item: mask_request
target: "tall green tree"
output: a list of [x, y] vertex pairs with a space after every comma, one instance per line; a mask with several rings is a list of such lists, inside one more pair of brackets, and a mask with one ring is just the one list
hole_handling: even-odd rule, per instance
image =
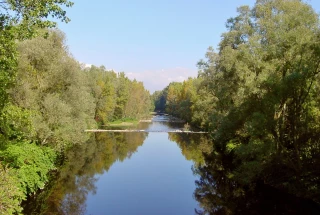
[[15, 74], [15, 68], [17, 64], [17, 55], [15, 43], [16, 39], [21, 40], [33, 37], [37, 33], [37, 29], [42, 28], [56, 27], [56, 22], [49, 19], [51, 17], [66, 22], [70, 21], [65, 12], [62, 8], [63, 6], [70, 7], [74, 4], [70, 1], [66, 0], [27, 0], [17, 1], [9, 0], [0, 2], [0, 38], [1, 42], [0, 51], [0, 86], [1, 84], [0, 93], [0, 108], [2, 109], [8, 100], [8, 96], [6, 92], [14, 83], [16, 75]]
[[[192, 119], [194, 123], [212, 133], [215, 150], [229, 158], [234, 166], [228, 174], [241, 186], [254, 187], [258, 180], [265, 184], [319, 202], [320, 188], [318, 182], [320, 173], [313, 165], [319, 165], [320, 129], [319, 125], [320, 111], [319, 93], [320, 87], [320, 40], [319, 15], [313, 10], [311, 6], [299, 0], [257, 0], [254, 7], [244, 6], [239, 7], [237, 16], [229, 19], [226, 24], [227, 30], [222, 36], [217, 52], [210, 47], [206, 54], [206, 59], [199, 62], [199, 84], [195, 84], [194, 96], [186, 89], [192, 89], [188, 83], [171, 83], [168, 88], [167, 103], [167, 112], [177, 115], [182, 114]], [[210, 162], [215, 159], [215, 155], [211, 154], [205, 158]], [[224, 158], [223, 162], [230, 163]]]
[[117, 78], [116, 97], [116, 105], [114, 115], [116, 120], [117, 119], [121, 119], [125, 117], [125, 106], [129, 98], [129, 86], [130, 80], [126, 77], [124, 72], [119, 72]]
[[34, 140], [43, 145], [54, 145], [59, 148], [69, 144], [74, 144], [83, 142], [86, 138], [82, 131], [90, 127], [94, 127], [94, 102], [87, 83], [86, 74], [80, 69], [80, 65], [71, 57], [66, 49], [64, 35], [61, 31], [49, 31], [48, 38], [38, 37], [31, 40], [20, 42], [18, 46], [19, 53], [17, 85], [10, 90], [12, 102], [19, 107], [30, 112], [32, 126], [35, 132]]
[[106, 124], [114, 119], [114, 113], [116, 105], [116, 92], [117, 74], [113, 71], [108, 71], [103, 67], [98, 67], [92, 66], [87, 72], [89, 82], [89, 86], [91, 90], [91, 94], [93, 95], [95, 102], [95, 120], [100, 124]]
[[144, 87], [142, 82], [139, 82], [135, 80], [131, 81], [130, 80], [130, 85], [129, 96], [128, 100], [125, 106], [125, 117], [128, 118], [132, 118], [139, 119], [149, 115], [149, 114], [151, 107], [151, 100], [149, 91], [147, 91]]
[[[11, 194], [7, 195], [8, 191], [4, 192], [6, 196], [2, 196], [0, 200], [0, 214], [6, 214], [19, 213], [21, 209], [19, 206], [21, 199], [25, 198], [25, 195], [21, 195], [21, 190], [19, 185], [26, 181], [26, 179], [16, 178], [20, 174], [14, 174], [6, 175], [17, 171], [10, 168], [17, 168], [13, 165], [12, 156], [20, 150], [29, 146], [23, 140], [28, 140], [32, 134], [30, 127], [29, 118], [30, 114], [25, 110], [13, 104], [10, 104], [10, 98], [8, 92], [16, 83], [18, 51], [16, 42], [34, 37], [38, 33], [37, 29], [55, 27], [56, 22], [49, 19], [50, 17], [67, 23], [70, 19], [66, 16], [66, 12], [62, 8], [63, 6], [70, 7], [73, 3], [67, 0], [25, 0], [17, 1], [9, 0], [0, 2], [0, 95], [0, 154], [0, 164], [1, 172], [6, 174], [0, 174], [0, 182], [3, 190], [12, 190]], [[48, 159], [43, 150], [38, 147], [38, 151], [32, 150], [37, 156], [43, 156], [44, 160]], [[42, 165], [38, 163], [34, 166], [32, 174], [38, 174], [36, 169]], [[41, 174], [51, 169], [50, 165], [41, 170]], [[43, 178], [35, 182], [37, 183], [41, 181], [41, 184], [47, 180]], [[18, 160], [23, 158], [21, 156], [17, 156]], [[24, 162], [29, 162], [27, 158]], [[43, 186], [39, 184], [38, 188]], [[12, 164], [6, 165], [7, 162]], [[19, 145], [11, 145], [17, 143]]]
[[[211, 105], [206, 124], [213, 133], [215, 143], [226, 152], [235, 154], [235, 162], [239, 165], [235, 173], [241, 183], [246, 184], [254, 183], [257, 179], [261, 179], [266, 183], [278, 187], [284, 187], [294, 193], [311, 197], [320, 191], [312, 181], [318, 180], [320, 173], [311, 166], [319, 162], [318, 156], [319, 150], [319, 128], [318, 124], [320, 104], [317, 95], [319, 95], [319, 65], [320, 61], [319, 48], [319, 17], [309, 5], [298, 0], [258, 0], [253, 8], [244, 5], [238, 9], [238, 16], [228, 20], [227, 25], [228, 31], [222, 35], [218, 53], [209, 48], [207, 55], [207, 60], [199, 62], [200, 70], [200, 75], [204, 80], [200, 89], [209, 95], [202, 98], [204, 102]], [[284, 169], [288, 171], [280, 178], [275, 177]], [[299, 193], [305, 189], [310, 193]]]
[[177, 82], [173, 82], [169, 84], [168, 89], [166, 101], [166, 112], [173, 115], [178, 115], [180, 106], [180, 102], [179, 100], [181, 92], [182, 84], [183, 83]]

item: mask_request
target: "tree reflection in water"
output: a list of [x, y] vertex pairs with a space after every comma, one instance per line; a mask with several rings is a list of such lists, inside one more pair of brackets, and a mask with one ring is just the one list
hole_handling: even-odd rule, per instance
[[[242, 183], [241, 174], [236, 174], [239, 169], [239, 165], [238, 160], [235, 160], [232, 153], [225, 153], [212, 143], [211, 138], [205, 135], [201, 134], [169, 133], [169, 139], [176, 142], [185, 158], [194, 162], [193, 171], [199, 178], [196, 182], [196, 188], [194, 192], [194, 197], [199, 203], [200, 209], [195, 211], [198, 214], [320, 214], [320, 207], [314, 200], [320, 198], [316, 196], [319, 190], [315, 189], [315, 194], [301, 195], [303, 189], [299, 194], [275, 186], [262, 180], [253, 182], [249, 186]], [[31, 203], [26, 205], [24, 214], [86, 214], [86, 202], [88, 194], [96, 192], [95, 183], [98, 175], [108, 171], [115, 161], [123, 161], [137, 151], [137, 148], [142, 145], [148, 133], [118, 133], [114, 134], [106, 133], [97, 133], [86, 143], [77, 145], [64, 155], [66, 161], [60, 173], [56, 177], [45, 192], [41, 192]], [[305, 196], [314, 196], [313, 201]], [[315, 186], [320, 183], [319, 181], [314, 181]]]
[[[169, 134], [170, 140], [176, 141], [186, 159], [194, 161], [193, 172], [200, 177], [196, 182], [196, 189], [194, 193], [194, 197], [199, 203], [201, 210], [196, 210], [196, 214], [287, 214], [320, 214], [320, 206], [316, 202], [306, 198], [299, 197], [294, 193], [289, 193], [284, 189], [277, 188], [258, 180], [252, 183], [254, 185], [248, 186], [241, 184], [242, 179], [236, 178], [235, 174], [239, 165], [234, 159], [232, 153], [223, 153], [211, 142], [207, 136], [202, 135], [198, 136], [196, 135], [178, 134]], [[316, 186], [320, 182], [314, 182]]]
[[58, 174], [55, 175], [51, 183], [46, 190], [33, 197], [30, 197], [24, 206], [24, 214], [74, 214], [76, 215], [85, 214], [86, 210], [86, 205], [87, 195], [90, 193], [95, 194], [96, 190], [95, 183], [98, 179], [98, 175], [108, 171], [114, 162], [119, 161], [123, 161], [137, 151], [137, 148], [142, 145], [147, 136], [147, 133], [117, 133], [113, 134], [109, 133], [97, 133], [92, 135], [90, 139], [86, 143], [78, 144], [68, 151], [64, 156], [65, 163]]

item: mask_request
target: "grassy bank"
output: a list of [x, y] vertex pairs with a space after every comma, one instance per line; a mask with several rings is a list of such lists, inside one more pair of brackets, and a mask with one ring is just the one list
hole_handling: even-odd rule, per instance
[[106, 125], [104, 126], [115, 127], [121, 127], [134, 126], [138, 124], [139, 122], [140, 121], [136, 119], [124, 118], [125, 119], [118, 120], [111, 122], [110, 122]]

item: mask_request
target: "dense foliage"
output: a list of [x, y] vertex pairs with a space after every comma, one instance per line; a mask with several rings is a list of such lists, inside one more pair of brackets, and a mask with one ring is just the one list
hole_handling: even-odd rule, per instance
[[108, 71], [103, 67], [97, 67], [93, 66], [86, 70], [88, 83], [94, 98], [95, 110], [94, 117], [98, 123], [106, 125], [109, 122], [128, 119], [137, 119], [142, 118], [149, 114], [152, 105], [149, 92], [144, 88], [143, 83], [135, 80], [131, 81], [126, 77], [124, 72], [116, 73], [113, 71]]
[[72, 146], [83, 143], [89, 138], [83, 130], [97, 127], [114, 120], [122, 120], [126, 118], [138, 119], [149, 113], [151, 105], [150, 95], [141, 82], [129, 80], [123, 72], [119, 73], [108, 71], [103, 67], [97, 67], [85, 68], [71, 56], [65, 43], [65, 35], [57, 29], [51, 29], [57, 24], [49, 17], [65, 22], [70, 21], [62, 7], [72, 7], [72, 2], [66, 0], [34, 1], [25, 0], [21, 1], [6, 1], [0, 2], [0, 157], [0, 214], [21, 213], [20, 202], [45, 186], [48, 181], [48, 173], [57, 168], [58, 158], [63, 160], [66, 150]]
[[167, 87], [163, 90], [159, 91], [155, 91], [152, 95], [152, 100], [154, 104], [154, 111], [159, 112], [165, 112], [166, 103], [167, 93], [168, 87]]
[[[19, 183], [14, 184], [24, 193], [23, 198], [19, 195], [15, 198], [20, 200], [42, 188], [48, 180], [47, 175], [49, 171], [55, 169], [56, 155], [62, 155], [69, 147], [83, 143], [88, 139], [88, 135], [83, 130], [90, 128], [95, 128], [100, 125], [104, 125], [112, 121], [128, 118], [133, 119], [139, 119], [149, 113], [151, 105], [149, 92], [144, 87], [142, 83], [135, 80], [131, 81], [122, 73], [116, 73], [112, 71], [108, 71], [103, 67], [83, 68], [76, 60], [71, 57], [66, 48], [63, 33], [57, 30], [49, 30], [47, 38], [39, 37], [17, 43], [19, 56], [15, 70], [16, 76], [15, 85], [11, 86], [6, 92], [10, 101], [3, 107], [0, 123], [1, 127], [1, 141], [0, 159], [2, 166], [15, 173]], [[19, 205], [15, 205], [16, 210], [20, 212]], [[4, 176], [0, 180], [7, 180], [8, 176]], [[19, 204], [19, 201], [10, 202]], [[8, 209], [4, 211], [11, 213]]]
[[[7, 214], [18, 213], [22, 210], [19, 205], [21, 200], [25, 198], [27, 192], [31, 192], [35, 189], [41, 188], [46, 180], [46, 172], [52, 169], [52, 165], [46, 165], [46, 161], [52, 161], [43, 148], [31, 145], [33, 133], [30, 121], [30, 112], [12, 103], [8, 90], [12, 88], [16, 82], [18, 61], [17, 41], [31, 38], [38, 33], [37, 29], [42, 28], [54, 27], [56, 23], [48, 19], [48, 16], [66, 22], [70, 21], [62, 7], [62, 6], [71, 7], [72, 3], [66, 0], [57, 0], [43, 1], [45, 0], [31, 1], [24, 0], [20, 1], [0, 1], [0, 103], [0, 172], [1, 195], [0, 202], [0, 214]], [[32, 152], [25, 160], [21, 160], [26, 152]], [[45, 160], [43, 165], [37, 158]], [[38, 174], [39, 169], [42, 169]]]
[[[193, 139], [189, 145], [183, 144], [184, 136], [170, 134], [170, 138], [177, 141], [187, 159], [195, 160], [197, 167], [194, 172], [200, 175], [195, 196], [205, 210], [197, 213], [243, 213], [235, 200], [240, 198], [244, 207], [255, 204], [255, 200], [245, 202], [242, 197], [249, 194], [255, 186], [266, 187], [320, 203], [320, 169], [315, 167], [320, 166], [320, 74], [320, 39], [319, 17], [309, 5], [299, 0], [257, 0], [254, 7], [243, 6], [238, 9], [238, 15], [227, 21], [227, 31], [223, 35], [217, 52], [209, 47], [205, 60], [199, 61], [199, 76], [180, 83], [172, 83], [162, 91], [155, 92], [152, 97], [156, 111], [163, 111], [181, 118], [211, 133], [213, 143], [200, 139], [201, 144]], [[66, 22], [70, 21], [62, 7], [73, 6], [68, 0], [0, 1], [0, 188], [0, 214], [21, 213], [20, 201], [46, 186], [49, 172], [57, 168], [57, 158], [66, 158], [73, 155], [68, 149], [73, 146], [94, 154], [90, 147], [81, 144], [89, 138], [83, 131], [88, 128], [94, 128], [116, 120], [137, 119], [145, 116], [151, 108], [150, 95], [141, 82], [129, 80], [123, 72], [118, 73], [99, 67], [84, 68], [71, 56], [66, 47], [64, 34], [58, 30], [48, 30], [56, 25], [48, 16]], [[107, 170], [116, 159], [122, 160], [135, 150], [142, 140], [132, 140], [138, 143], [131, 146], [124, 144], [126, 138], [134, 138], [127, 136], [116, 135], [103, 141], [110, 141], [116, 137], [117, 156], [113, 147], [101, 145], [105, 153], [98, 153], [101, 159], [90, 163], [85, 155], [75, 170], [79, 171], [87, 166]], [[92, 182], [93, 178], [79, 177], [80, 180]], [[92, 183], [88, 183], [86, 190], [92, 189]], [[104, 137], [98, 135], [96, 141]], [[203, 148], [205, 156], [200, 155]]]
[[[185, 119], [195, 125], [211, 132], [214, 143], [214, 152], [207, 156], [207, 165], [213, 163], [217, 153], [227, 156], [232, 164], [229, 172], [225, 171], [226, 177], [232, 179], [237, 185], [249, 188], [255, 187], [258, 181], [294, 195], [320, 202], [319, 169], [314, 167], [320, 165], [320, 128], [319, 124], [320, 114], [320, 104], [319, 100], [320, 88], [319, 64], [320, 60], [320, 37], [319, 17], [309, 5], [298, 0], [257, 0], [254, 7], [243, 6], [239, 8], [237, 16], [226, 21], [228, 31], [224, 33], [217, 53], [211, 47], [206, 54], [206, 59], [199, 62], [199, 77], [195, 79], [190, 79], [182, 83], [171, 83], [167, 88], [166, 107], [167, 112]], [[219, 197], [219, 193], [214, 190], [210, 192], [204, 192], [196, 198], [204, 203], [205, 213], [213, 213], [218, 207], [217, 201], [209, 201], [211, 195]], [[213, 176], [211, 183], [217, 183], [217, 176]], [[209, 184], [199, 183], [200, 188]], [[217, 164], [212, 165], [213, 170]]]

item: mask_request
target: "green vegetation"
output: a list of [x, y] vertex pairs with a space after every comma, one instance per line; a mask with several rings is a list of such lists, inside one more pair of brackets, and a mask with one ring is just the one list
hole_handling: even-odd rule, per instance
[[[217, 52], [209, 48], [205, 59], [198, 62], [199, 74], [197, 78], [190, 78], [182, 83], [172, 82], [162, 91], [155, 92], [151, 97], [141, 82], [129, 80], [123, 72], [118, 73], [99, 67], [84, 68], [71, 56], [66, 47], [64, 34], [53, 27], [57, 24], [47, 17], [51, 17], [66, 22], [70, 21], [62, 8], [72, 6], [72, 2], [66, 0], [0, 1], [0, 188], [0, 214], [17, 214], [21, 212], [21, 201], [47, 185], [49, 172], [55, 170], [69, 156], [77, 156], [76, 152], [68, 150], [73, 146], [75, 150], [83, 150], [92, 156], [94, 147], [81, 144], [90, 139], [82, 130], [99, 126], [139, 119], [148, 115], [153, 104], [155, 111], [165, 111], [211, 133], [212, 141], [194, 139], [189, 145], [184, 144], [184, 136], [170, 135], [171, 139], [177, 141], [187, 159], [195, 160], [197, 166], [194, 172], [200, 175], [195, 196], [204, 210], [198, 213], [241, 213], [241, 208], [234, 204], [236, 199], [241, 199], [259, 184], [320, 203], [319, 171], [320, 159], [320, 98], [320, 39], [319, 17], [309, 5], [298, 0], [257, 0], [253, 9], [246, 6], [238, 7], [238, 15], [227, 21], [227, 31], [223, 35]], [[123, 160], [142, 143], [127, 133], [127, 137], [116, 135], [103, 141], [118, 139], [115, 146], [119, 150], [115, 156], [113, 147], [103, 145], [97, 161], [88, 162], [88, 156], [84, 156], [75, 172], [87, 166], [107, 170], [116, 159]], [[92, 190], [94, 178], [79, 177], [79, 180], [89, 181], [86, 190]], [[123, 144], [126, 138], [136, 141], [137, 145]], [[255, 203], [242, 201], [242, 208]]]
[[152, 99], [154, 103], [154, 111], [156, 112], [160, 111], [158, 112], [165, 112], [165, 107], [166, 103], [167, 93], [168, 87], [163, 90], [161, 91], [155, 91], [152, 95]]
[[106, 125], [109, 126], [114, 127], [129, 126], [136, 125], [140, 122], [136, 119], [128, 118], [123, 118], [125, 119], [118, 120], [112, 121], [114, 122], [110, 122]]
[[149, 114], [151, 107], [151, 101], [149, 92], [144, 87], [142, 83], [135, 80], [132, 81], [127, 78], [123, 72], [117, 74], [113, 71], [107, 71], [103, 66], [98, 68], [93, 65], [90, 69], [86, 69], [88, 84], [90, 91], [94, 98], [95, 109], [94, 118], [101, 125], [106, 125], [111, 122], [118, 120], [119, 121], [124, 121], [127, 119], [139, 119]]
[[[211, 47], [206, 54], [206, 59], [199, 62], [199, 77], [179, 83], [171, 83], [163, 92], [153, 96], [157, 100], [156, 104], [161, 103], [158, 95], [166, 95], [166, 111], [210, 132], [214, 143], [213, 152], [206, 155], [205, 166], [198, 172], [201, 176], [196, 193], [196, 198], [202, 205], [204, 209], [203, 214], [210, 214], [218, 211], [223, 214], [236, 213], [241, 209], [231, 205], [219, 205], [224, 201], [218, 199], [223, 195], [230, 197], [227, 201], [232, 202], [236, 198], [243, 198], [247, 190], [254, 188], [258, 182], [285, 192], [320, 203], [319, 170], [314, 167], [320, 165], [319, 155], [320, 151], [320, 128], [319, 124], [320, 114], [320, 78], [319, 74], [320, 50], [319, 35], [320, 37], [319, 17], [309, 5], [298, 0], [258, 0], [253, 8], [245, 6], [238, 8], [238, 15], [228, 20], [226, 25], [229, 30], [223, 34], [217, 53]], [[221, 193], [218, 187], [221, 177], [230, 182], [221, 181], [222, 184], [233, 183], [234, 189], [231, 193]], [[210, 183], [213, 187], [211, 191], [207, 189]]]
[[95, 128], [113, 121], [127, 119], [138, 119], [148, 114], [151, 106], [150, 95], [141, 82], [129, 80], [123, 72], [119, 73], [108, 71], [103, 67], [92, 67], [85, 70], [70, 54], [65, 43], [65, 35], [60, 31], [54, 28], [56, 23], [46, 18], [51, 17], [68, 23], [69, 19], [62, 8], [72, 6], [72, 2], [65, 0], [54, 0], [46, 1], [42, 0], [32, 1], [22, 0], [24, 1], [8, 1], [0, 2], [0, 120], [0, 214], [12, 214], [21, 212], [20, 202], [39, 190], [44, 188], [48, 181], [48, 174], [62, 163], [65, 157], [66, 150], [72, 146], [84, 143], [89, 137], [83, 131], [89, 128]]
[[48, 179], [47, 175], [49, 171], [55, 169], [54, 163], [56, 155], [53, 149], [46, 147], [40, 147], [35, 144], [31, 144], [28, 142], [22, 142], [24, 143], [13, 144], [9, 145], [5, 150], [0, 152], [0, 155], [3, 159], [3, 165], [13, 169], [16, 173], [16, 175], [20, 182], [21, 189], [25, 195], [31, 193], [35, 193], [39, 188], [43, 188]]

